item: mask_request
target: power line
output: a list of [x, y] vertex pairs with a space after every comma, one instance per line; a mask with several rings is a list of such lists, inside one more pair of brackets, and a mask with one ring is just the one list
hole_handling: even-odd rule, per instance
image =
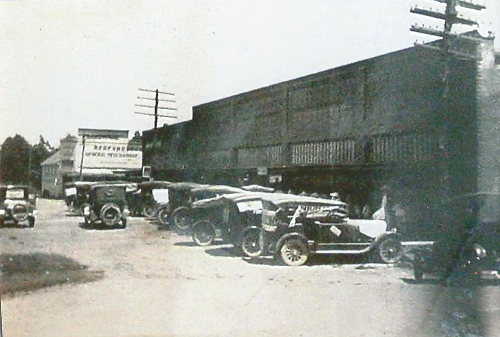
[[175, 96], [175, 93], [164, 92], [156, 90], [144, 89], [139, 88], [138, 90], [147, 92], [151, 92], [155, 93], [158, 92], [158, 93], [170, 95]]
[[151, 92], [155, 93], [155, 98], [149, 97], [137, 96], [138, 99], [150, 101], [154, 101], [154, 105], [139, 104], [135, 104], [135, 106], [144, 108], [153, 109], [154, 113], [140, 112], [133, 112], [136, 114], [154, 116], [154, 129], [158, 128], [157, 127], [159, 117], [177, 119], [177, 116], [171, 115], [164, 115], [158, 114], [158, 110], [164, 110], [177, 111], [177, 108], [165, 106], [159, 106], [159, 102], [175, 103], [175, 100], [167, 99], [161, 99], [159, 96], [160, 94], [172, 96], [176, 94], [168, 92], [160, 91], [157, 89], [153, 90], [149, 89], [138, 88], [139, 91], [147, 92]]

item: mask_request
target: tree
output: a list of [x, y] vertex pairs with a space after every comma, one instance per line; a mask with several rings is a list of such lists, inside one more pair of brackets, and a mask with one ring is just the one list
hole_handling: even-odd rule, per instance
[[2, 183], [21, 184], [25, 184], [29, 183], [29, 172], [31, 145], [21, 136], [16, 134], [14, 137], [8, 137], [2, 145], [1, 152], [0, 171], [1, 173]]
[[52, 155], [55, 151], [54, 147], [40, 135], [39, 143], [34, 145], [31, 149], [30, 158], [30, 168], [29, 179], [30, 185], [40, 190], [41, 186], [41, 163], [46, 159]]
[[1, 148], [0, 165], [0, 182], [12, 184], [26, 184], [38, 189], [41, 189], [41, 163], [55, 152], [55, 149], [41, 136], [38, 144], [31, 146], [20, 134], [13, 137], [8, 137], [3, 144]]

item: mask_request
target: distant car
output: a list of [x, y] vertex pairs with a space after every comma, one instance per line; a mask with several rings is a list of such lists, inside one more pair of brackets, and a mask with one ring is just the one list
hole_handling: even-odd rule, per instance
[[456, 278], [466, 281], [470, 281], [480, 278], [481, 270], [499, 270], [500, 262], [500, 192], [478, 192], [451, 198], [442, 202], [434, 208], [435, 218], [435, 224], [439, 224], [441, 231], [433, 245], [414, 250], [413, 268], [415, 280], [420, 280], [424, 278], [424, 274], [435, 276], [450, 281]]
[[11, 223], [15, 225], [27, 225], [34, 228], [37, 212], [35, 205], [35, 200], [29, 198], [30, 196], [28, 187], [23, 185], [10, 185], [6, 186], [0, 186], [0, 227], [5, 223]]
[[125, 228], [127, 223], [127, 219], [130, 213], [126, 199], [126, 189], [129, 184], [96, 184], [91, 187], [89, 193], [88, 203], [83, 210], [84, 220], [86, 224], [90, 224], [100, 222], [110, 227], [114, 227], [120, 224], [122, 228]]
[[192, 227], [192, 237], [194, 242], [198, 245], [203, 246], [210, 245], [217, 238], [221, 238], [225, 242], [233, 244], [236, 248], [241, 249], [245, 254], [250, 255], [254, 253], [255, 248], [259, 241], [259, 230], [261, 223], [262, 204], [261, 199], [262, 195], [270, 193], [241, 192], [239, 193], [226, 194], [209, 199], [205, 199], [194, 202], [191, 206], [191, 211], [192, 217], [197, 220]]
[[154, 217], [157, 210], [157, 202], [155, 199], [155, 193], [162, 191], [168, 195], [168, 188], [172, 183], [165, 181], [149, 181], [145, 182], [137, 183], [137, 190], [127, 194], [129, 205], [131, 212], [136, 215], [141, 215], [150, 218]]
[[350, 219], [346, 217], [346, 204], [340, 201], [331, 200], [308, 197], [289, 196], [279, 200], [275, 200], [263, 198], [263, 205], [261, 238], [262, 244], [272, 252], [276, 257], [280, 257], [283, 263], [290, 266], [298, 266], [306, 263], [311, 254], [334, 254], [357, 255], [373, 253], [377, 253], [383, 262], [388, 263], [397, 262], [404, 252], [398, 234], [394, 231], [388, 231], [386, 221], [376, 220], [364, 220]]

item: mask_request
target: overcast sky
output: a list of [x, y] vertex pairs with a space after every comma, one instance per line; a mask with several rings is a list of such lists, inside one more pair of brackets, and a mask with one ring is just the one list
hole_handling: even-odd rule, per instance
[[[134, 114], [140, 93], [137, 88], [153, 88], [175, 93], [178, 120], [190, 119], [193, 106], [290, 79], [412, 46], [415, 39], [427, 40], [424, 35], [409, 32], [411, 23], [422, 22], [437, 25], [441, 23], [409, 13], [410, 5], [438, 8], [440, 4], [429, 0], [152, 0], [129, 0], [8, 1], [0, 0], [0, 144], [9, 136], [21, 134], [30, 142], [36, 142], [41, 134], [55, 146], [68, 132], [74, 134], [79, 127], [125, 129], [132, 131], [152, 129], [153, 117]], [[496, 0], [481, 0], [489, 7], [478, 16], [481, 31], [494, 30], [500, 38], [500, 3]], [[172, 123], [176, 120], [160, 118], [159, 124]]]

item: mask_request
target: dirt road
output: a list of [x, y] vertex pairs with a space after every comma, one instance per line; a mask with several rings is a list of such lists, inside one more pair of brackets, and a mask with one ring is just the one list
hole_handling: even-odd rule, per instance
[[125, 336], [129, 337], [192, 336], [471, 336], [500, 336], [499, 320], [500, 316], [500, 287], [493, 285], [484, 286], [477, 289], [446, 287], [431, 281], [414, 285], [410, 269], [376, 264], [337, 264], [338, 260], [313, 260], [311, 265], [295, 268], [274, 265], [273, 260], [248, 260], [232, 255], [230, 246], [220, 245], [204, 248], [194, 246], [190, 237], [181, 236], [169, 231], [161, 231], [140, 217], [131, 219], [126, 229], [96, 230], [82, 228], [82, 218], [66, 215], [65, 208], [60, 201], [39, 200], [40, 215], [35, 228], [0, 228], [1, 253], [24, 253], [37, 252], [62, 254], [88, 266], [93, 270], [104, 270], [104, 279], [92, 283], [58, 286], [2, 299], [3, 331], [5, 337], [31, 336]]

